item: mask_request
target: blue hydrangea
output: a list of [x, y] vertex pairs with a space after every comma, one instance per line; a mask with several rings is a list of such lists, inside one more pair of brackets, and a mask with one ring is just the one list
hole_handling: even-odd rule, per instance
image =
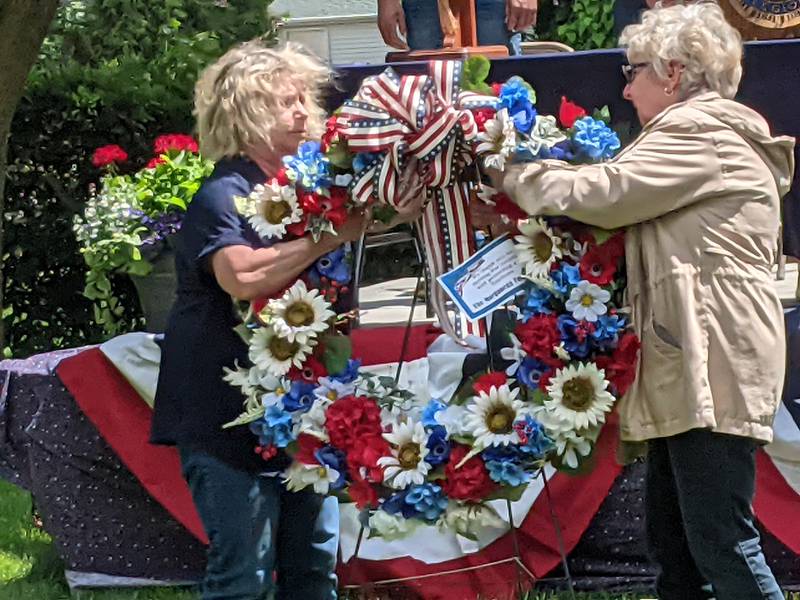
[[352, 383], [358, 377], [358, 373], [361, 365], [361, 359], [349, 359], [346, 367], [342, 372], [335, 374], [329, 374], [329, 378], [342, 383]]
[[521, 452], [534, 459], [539, 460], [543, 459], [554, 446], [554, 442], [547, 434], [542, 424], [530, 415], [526, 415], [524, 420], [515, 423], [515, 427], [521, 438], [521, 442], [518, 447]]
[[341, 450], [328, 446], [324, 446], [315, 452], [314, 454], [320, 464], [337, 471], [339, 475], [338, 479], [330, 485], [332, 489], [341, 489], [346, 484], [346, 477], [347, 467], [345, 455]]
[[517, 130], [523, 133], [529, 133], [535, 123], [537, 112], [533, 105], [529, 92], [522, 79], [514, 77], [501, 87], [499, 98], [499, 107], [508, 109], [508, 112], [512, 119]]
[[359, 153], [354, 156], [353, 161], [353, 171], [357, 174], [367, 168], [374, 160], [380, 156], [378, 153]]
[[558, 328], [565, 348], [573, 358], [586, 358], [589, 354], [592, 348], [591, 341], [592, 339], [591, 334], [581, 329], [583, 326], [569, 314], [563, 314], [558, 316]]
[[435, 467], [445, 463], [449, 460], [450, 454], [450, 445], [447, 439], [447, 433], [445, 427], [438, 425], [431, 429], [429, 435], [427, 443], [428, 453], [425, 459], [431, 466]]
[[510, 461], [489, 461], [486, 465], [491, 479], [500, 484], [516, 487], [529, 482], [531, 477], [520, 465]]
[[448, 504], [448, 499], [443, 495], [441, 486], [430, 483], [425, 483], [420, 485], [414, 485], [409, 488], [405, 500], [405, 505], [413, 508], [414, 515], [429, 522], [435, 522], [444, 511]]
[[569, 296], [571, 291], [581, 280], [579, 265], [570, 265], [564, 262], [560, 268], [551, 272], [550, 276], [554, 284], [554, 291], [558, 294], [565, 297]]
[[554, 311], [550, 307], [550, 303], [553, 298], [552, 294], [547, 290], [541, 287], [534, 286], [526, 292], [525, 302], [521, 308], [523, 315], [523, 321], [526, 322], [533, 316], [540, 314], [550, 314]]
[[385, 499], [381, 507], [387, 513], [394, 515], [400, 514], [405, 518], [411, 518], [416, 514], [413, 505], [406, 505], [406, 498], [410, 489], [410, 488], [395, 493]]
[[561, 160], [569, 162], [575, 160], [575, 154], [572, 142], [571, 140], [566, 140], [561, 142], [560, 142], [549, 148], [543, 145], [537, 158], [542, 159], [552, 159]]
[[579, 153], [595, 161], [608, 159], [614, 156], [621, 146], [620, 141], [616, 133], [602, 121], [589, 117], [584, 117], [575, 122], [573, 129], [573, 142]]
[[596, 329], [592, 336], [598, 346], [605, 349], [613, 346], [616, 342], [620, 333], [627, 325], [625, 318], [617, 314], [611, 315], [601, 315], [595, 324]]
[[251, 431], [258, 436], [260, 446], [267, 447], [274, 445], [278, 448], [285, 448], [295, 439], [292, 430], [292, 415], [276, 406], [272, 406], [267, 409], [263, 418], [250, 424]]
[[509, 445], [491, 446], [484, 449], [481, 453], [481, 457], [485, 463], [492, 462], [515, 462], [519, 463], [522, 460], [523, 456], [517, 445], [513, 445]]
[[314, 383], [298, 380], [292, 382], [289, 391], [283, 396], [282, 401], [284, 408], [288, 411], [293, 412], [298, 411], [305, 412], [309, 410], [315, 399], [314, 391], [317, 387]]
[[349, 258], [350, 254], [346, 249], [346, 245], [342, 245], [335, 250], [319, 258], [314, 265], [315, 273], [321, 277], [325, 277], [342, 285], [346, 285], [350, 283], [352, 275], [352, 270]]
[[332, 181], [329, 162], [325, 154], [321, 152], [319, 142], [310, 141], [301, 144], [296, 155], [282, 158], [287, 171], [287, 176], [308, 191], [330, 188]]
[[421, 422], [425, 428], [433, 428], [439, 425], [436, 419], [436, 414], [446, 408], [446, 404], [438, 399], [431, 399], [422, 412]]
[[527, 356], [521, 363], [516, 374], [518, 381], [527, 387], [533, 390], [538, 389], [540, 380], [542, 376], [548, 367], [535, 359]]

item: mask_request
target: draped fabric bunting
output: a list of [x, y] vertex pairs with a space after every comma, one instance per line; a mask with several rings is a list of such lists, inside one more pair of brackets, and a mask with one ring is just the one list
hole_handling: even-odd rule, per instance
[[[472, 186], [465, 169], [473, 163], [473, 144], [479, 131], [471, 110], [483, 107], [496, 108], [497, 98], [461, 90], [462, 63], [454, 61], [432, 61], [426, 75], [399, 76], [390, 67], [377, 76], [366, 78], [353, 99], [345, 102], [337, 114], [341, 137], [347, 140], [348, 148], [352, 153], [365, 153], [372, 158], [355, 176], [350, 188], [353, 198], [360, 204], [371, 202], [393, 205], [398, 197], [399, 174], [411, 156], [426, 165], [425, 176], [429, 199], [420, 224], [428, 269], [432, 282], [441, 274], [457, 266], [474, 252], [474, 238], [467, 208]], [[455, 324], [450, 320], [446, 296], [440, 286], [434, 284], [429, 291], [434, 309], [443, 329], [458, 340], [466, 334], [481, 334], [480, 328], [458, 314]]]

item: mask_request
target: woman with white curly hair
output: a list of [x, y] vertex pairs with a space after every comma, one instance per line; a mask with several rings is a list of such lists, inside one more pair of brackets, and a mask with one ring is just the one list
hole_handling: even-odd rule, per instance
[[600, 228], [626, 228], [627, 288], [634, 326], [642, 344], [636, 382], [618, 405], [622, 441], [648, 442], [647, 531], [652, 554], [662, 569], [656, 585], [661, 599], [688, 600], [715, 597], [719, 600], [783, 599], [781, 592], [763, 556], [752, 510], [756, 447], [770, 441], [784, 377], [785, 351], [782, 308], [770, 275], [776, 258], [781, 197], [788, 191], [793, 171], [793, 139], [772, 137], [762, 116], [733, 100], [741, 78], [742, 42], [715, 3], [695, 3], [645, 11], [641, 23], [627, 27], [620, 38], [627, 51], [625, 98], [632, 102], [644, 127], [639, 137], [610, 162], [576, 167], [555, 161], [512, 166], [504, 174], [492, 174], [521, 208], [532, 215], [565, 215]]

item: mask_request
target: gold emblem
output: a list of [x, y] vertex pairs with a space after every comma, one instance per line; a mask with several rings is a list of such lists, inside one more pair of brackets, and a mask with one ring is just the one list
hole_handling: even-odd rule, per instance
[[729, 4], [743, 17], [756, 26], [769, 29], [788, 29], [800, 26], [800, 0], [728, 0]]

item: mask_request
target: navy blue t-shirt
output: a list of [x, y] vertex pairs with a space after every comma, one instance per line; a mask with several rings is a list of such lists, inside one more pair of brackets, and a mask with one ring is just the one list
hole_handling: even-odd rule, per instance
[[279, 469], [285, 460], [282, 456], [266, 463], [254, 451], [258, 440], [245, 425], [223, 430], [222, 425], [233, 420], [242, 412], [244, 398], [240, 390], [223, 381], [223, 367], [250, 366], [246, 345], [234, 329], [240, 322], [231, 297], [219, 285], [211, 269], [211, 255], [226, 246], [243, 245], [258, 248], [266, 246], [248, 223], [235, 209], [234, 196], [247, 196], [257, 184], [265, 182], [266, 177], [257, 165], [244, 158], [221, 160], [190, 203], [181, 228], [175, 239], [177, 282], [176, 300], [170, 312], [163, 345], [151, 434], [151, 442], [206, 451], [234, 466], [252, 471]]

